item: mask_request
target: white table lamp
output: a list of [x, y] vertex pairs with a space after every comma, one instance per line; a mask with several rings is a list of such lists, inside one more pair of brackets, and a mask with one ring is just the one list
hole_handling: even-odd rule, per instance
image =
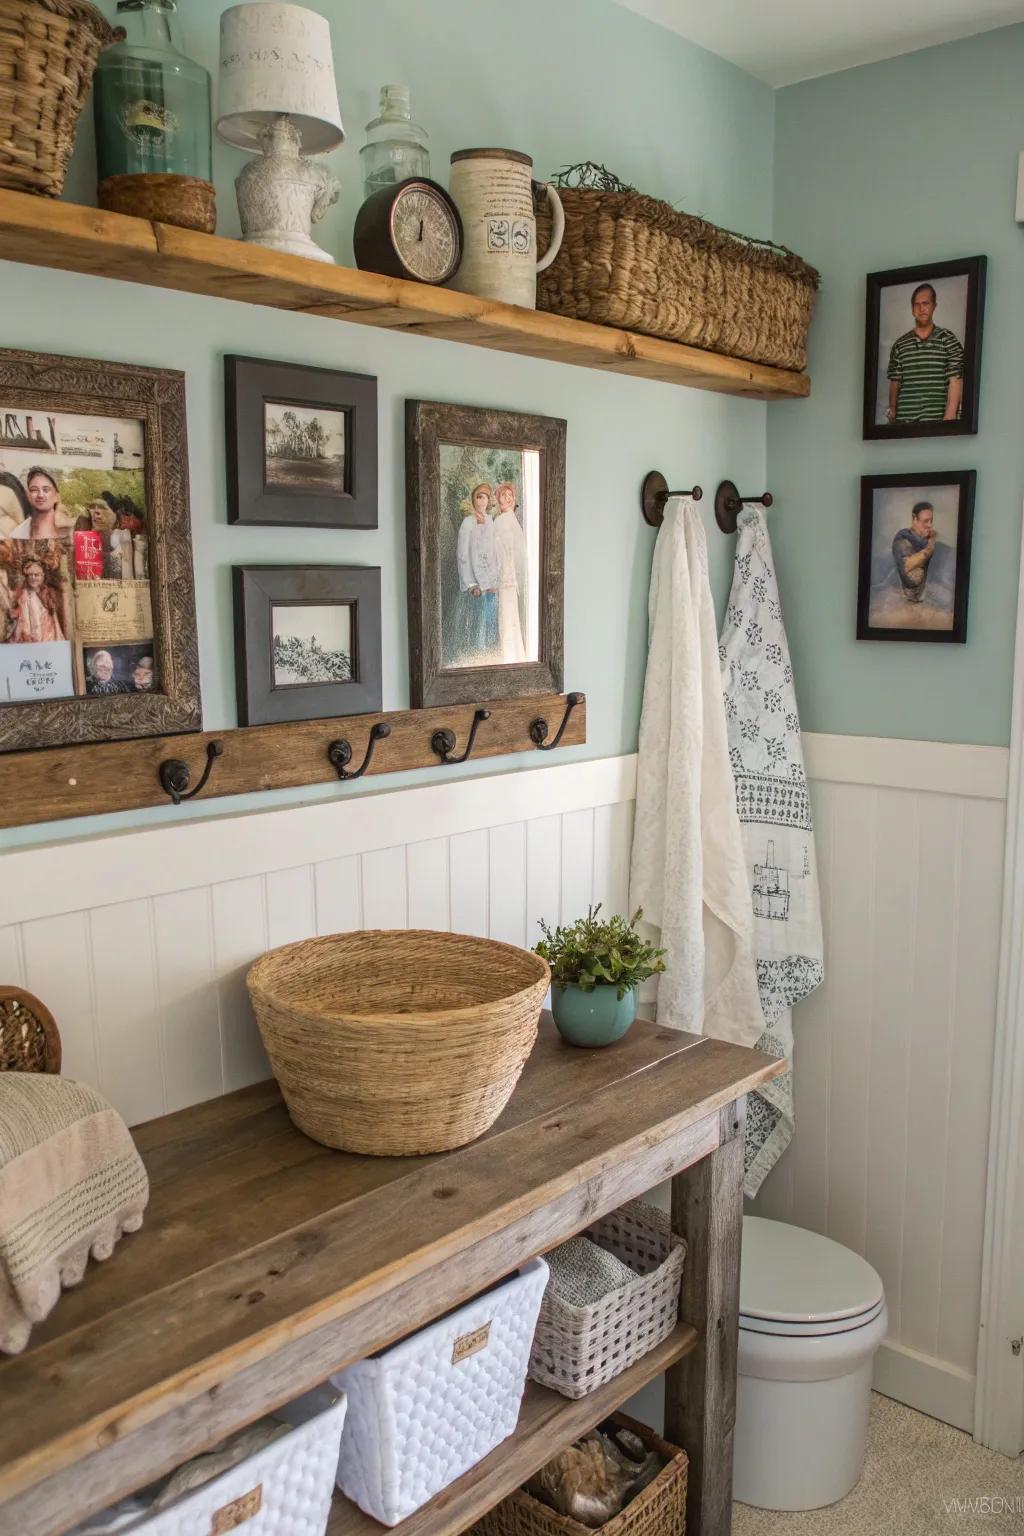
[[322, 164], [303, 157], [336, 148], [345, 138], [336, 88], [328, 19], [302, 6], [267, 0], [231, 6], [222, 13], [218, 135], [228, 143], [260, 154], [235, 179], [244, 241], [323, 261], [335, 260], [311, 239], [309, 230], [338, 198], [339, 182]]

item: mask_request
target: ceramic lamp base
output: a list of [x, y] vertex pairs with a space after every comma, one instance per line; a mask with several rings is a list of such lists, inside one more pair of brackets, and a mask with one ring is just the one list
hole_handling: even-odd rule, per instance
[[635, 989], [620, 999], [614, 986], [598, 985], [588, 992], [574, 986], [561, 987], [552, 983], [551, 993], [553, 1018], [561, 1035], [572, 1045], [589, 1048], [608, 1046], [623, 1037], [635, 1020], [638, 1004], [638, 993]]
[[334, 257], [315, 244], [308, 231], [338, 198], [339, 185], [335, 177], [319, 162], [301, 156], [301, 136], [287, 117], [281, 117], [262, 131], [260, 137], [263, 153], [243, 168], [235, 183], [244, 242], [323, 262], [334, 262]]
[[243, 243], [252, 243], [274, 250], [326, 263], [335, 263], [335, 258], [316, 244], [311, 237], [276, 231], [266, 231], [257, 230], [243, 232]]

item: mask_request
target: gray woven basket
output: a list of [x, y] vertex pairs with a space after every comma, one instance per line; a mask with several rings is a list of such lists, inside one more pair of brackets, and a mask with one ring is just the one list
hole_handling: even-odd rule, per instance
[[683, 1239], [672, 1233], [669, 1216], [639, 1199], [623, 1206], [589, 1227], [584, 1235], [616, 1255], [634, 1271], [635, 1279], [590, 1305], [576, 1306], [555, 1295], [550, 1283], [543, 1299], [528, 1373], [535, 1380], [569, 1398], [580, 1399], [621, 1373], [662, 1342], [678, 1324], [679, 1301], [686, 1248]]

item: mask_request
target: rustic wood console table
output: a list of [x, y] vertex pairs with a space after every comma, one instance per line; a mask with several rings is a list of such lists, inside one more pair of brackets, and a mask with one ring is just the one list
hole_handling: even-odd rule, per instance
[[[665, 1343], [618, 1379], [577, 1403], [530, 1383], [516, 1434], [398, 1529], [406, 1536], [456, 1536], [554, 1454], [667, 1369], [667, 1436], [691, 1455], [688, 1536], [728, 1536], [742, 1200], [742, 1131], [746, 1094], [784, 1067], [757, 1052], [639, 1022], [617, 1047], [588, 1053], [563, 1045], [547, 1017], [512, 1103], [487, 1137], [456, 1153], [415, 1159], [371, 1159], [329, 1152], [292, 1128], [273, 1082], [253, 1087], [135, 1128], [151, 1176], [152, 1196], [144, 1227], [65, 1296], [22, 1356], [0, 1360], [0, 1531], [15, 1536], [59, 1536], [75, 1523], [357, 1360], [436, 1317], [618, 1205], [672, 1176], [674, 1220], [688, 1244], [680, 1325]], [[380, 1536], [382, 1528], [338, 1495], [330, 1536]]]

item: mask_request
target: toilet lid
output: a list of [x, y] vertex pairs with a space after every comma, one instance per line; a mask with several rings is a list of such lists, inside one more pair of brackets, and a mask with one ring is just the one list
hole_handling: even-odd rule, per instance
[[744, 1218], [741, 1265], [740, 1310], [742, 1319], [761, 1319], [804, 1328], [856, 1318], [866, 1323], [869, 1313], [876, 1315], [884, 1298], [881, 1278], [866, 1260], [827, 1237], [787, 1224], [750, 1216]]

